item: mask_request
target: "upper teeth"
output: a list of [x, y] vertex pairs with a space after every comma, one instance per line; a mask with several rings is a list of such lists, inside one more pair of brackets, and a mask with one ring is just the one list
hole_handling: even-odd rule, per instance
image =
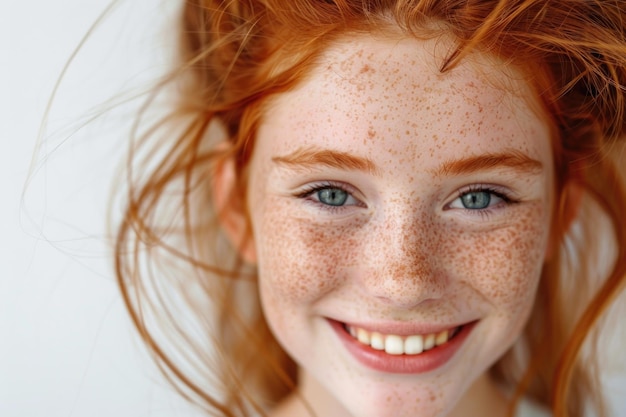
[[451, 331], [447, 330], [437, 333], [422, 335], [411, 335], [406, 337], [395, 335], [385, 335], [378, 332], [370, 332], [364, 329], [348, 325], [345, 327], [351, 335], [361, 343], [369, 346], [374, 349], [384, 351], [389, 354], [396, 355], [403, 355], [401, 354], [414, 355], [419, 354], [432, 348], [446, 343], [451, 335], [455, 333], [455, 329]]

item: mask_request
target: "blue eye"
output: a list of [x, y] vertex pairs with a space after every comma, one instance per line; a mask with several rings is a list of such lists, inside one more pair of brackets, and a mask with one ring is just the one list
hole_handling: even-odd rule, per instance
[[488, 188], [483, 188], [479, 187], [479, 188], [461, 191], [458, 196], [449, 206], [451, 208], [464, 209], [474, 211], [483, 211], [501, 203], [511, 203], [511, 200], [501, 192]]
[[348, 199], [349, 195], [347, 191], [337, 188], [324, 188], [316, 191], [317, 198], [321, 203], [332, 206], [343, 206]]
[[490, 205], [491, 199], [491, 194], [486, 191], [473, 191], [463, 194], [460, 198], [461, 202], [464, 208], [469, 209], [482, 209], [486, 208]]
[[362, 203], [353, 196], [352, 188], [346, 184], [335, 182], [325, 182], [321, 184], [312, 184], [303, 191], [295, 195], [303, 199], [308, 200], [324, 208], [331, 209], [337, 208], [338, 209], [349, 206], [362, 206]]

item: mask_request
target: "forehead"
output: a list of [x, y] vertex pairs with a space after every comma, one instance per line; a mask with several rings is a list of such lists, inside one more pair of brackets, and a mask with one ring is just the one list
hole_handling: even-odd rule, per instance
[[[458, 153], [477, 153], [491, 151], [494, 146], [522, 151], [532, 157], [544, 159], [550, 152], [548, 123], [543, 120], [538, 103], [521, 73], [494, 57], [475, 53], [451, 70], [443, 73], [438, 69], [455, 45], [444, 37], [427, 40], [376, 37], [371, 35], [355, 35], [337, 42], [326, 51], [306, 79], [294, 90], [277, 96], [270, 105], [259, 134], [262, 150], [269, 135], [272, 148], [319, 146], [334, 147], [340, 144], [343, 150], [356, 153], [380, 153], [382, 143], [386, 152], [411, 154], [413, 161], [451, 157]], [[430, 144], [430, 150], [423, 149], [426, 143]]]

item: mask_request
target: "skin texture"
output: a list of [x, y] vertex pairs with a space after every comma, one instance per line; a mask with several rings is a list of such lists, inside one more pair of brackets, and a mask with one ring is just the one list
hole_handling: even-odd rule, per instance
[[[549, 125], [539, 114], [534, 97], [519, 73], [493, 58], [475, 54], [448, 73], [441, 74], [438, 68], [452, 44], [445, 39], [422, 40], [355, 34], [337, 43], [322, 56], [318, 66], [295, 90], [274, 98], [261, 125], [249, 169], [248, 211], [252, 225], [252, 248], [246, 258], [257, 262], [264, 313], [278, 341], [300, 366], [299, 393], [321, 417], [495, 416], [504, 415], [504, 397], [489, 380], [486, 371], [518, 339], [532, 306], [548, 246], [553, 184], [553, 167]], [[346, 349], [327, 319], [348, 323], [410, 323], [447, 326], [479, 320], [466, 340], [450, 361], [434, 370], [416, 375], [379, 372], [361, 364]], [[519, 154], [540, 163], [542, 168], [483, 163], [480, 169], [459, 171], [452, 161], [495, 154]], [[507, 198], [491, 195], [491, 206], [481, 210], [465, 209], [458, 195], [486, 187]], [[324, 205], [313, 187], [344, 188], [350, 195], [343, 206]], [[275, 410], [274, 415], [306, 416], [302, 401], [293, 396]], [[366, 165], [351, 164], [349, 158], [322, 164], [319, 152], [329, 150], [367, 160]], [[304, 153], [310, 157], [297, 164], [284, 162]]]

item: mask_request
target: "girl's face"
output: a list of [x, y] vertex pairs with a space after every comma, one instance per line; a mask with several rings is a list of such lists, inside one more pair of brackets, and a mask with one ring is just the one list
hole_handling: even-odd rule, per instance
[[495, 393], [484, 372], [517, 340], [531, 310], [548, 245], [553, 186], [553, 166], [548, 123], [539, 115], [537, 102], [520, 74], [495, 58], [474, 54], [454, 69], [443, 74], [437, 69], [452, 44], [445, 40], [395, 39], [357, 35], [333, 45], [322, 57], [313, 72], [294, 90], [275, 98], [260, 129], [250, 167], [248, 198], [264, 313], [278, 341], [300, 366], [299, 390], [321, 416], [396, 416], [493, 415]]

